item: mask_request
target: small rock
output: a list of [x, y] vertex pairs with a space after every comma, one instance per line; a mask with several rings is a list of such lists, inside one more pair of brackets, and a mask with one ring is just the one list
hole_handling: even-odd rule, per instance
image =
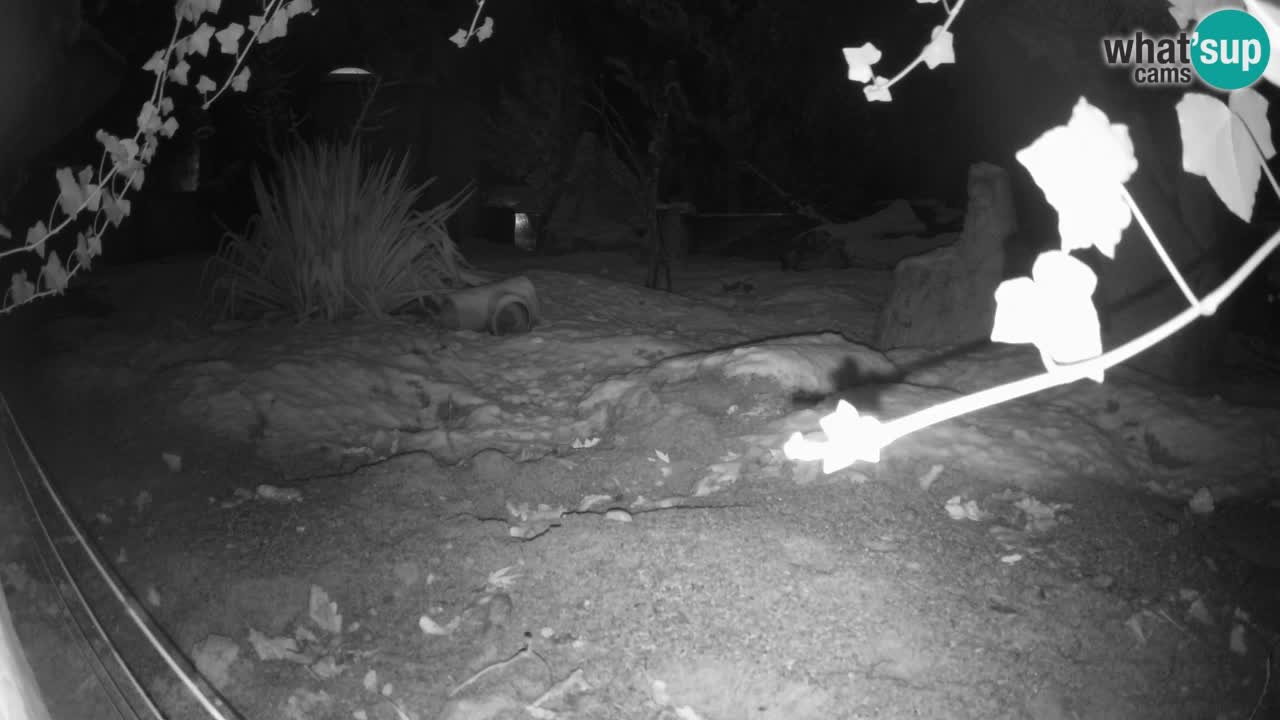
[[1189, 502], [1189, 507], [1192, 513], [1199, 515], [1205, 515], [1214, 512], [1214, 501], [1211, 492], [1206, 488], [1200, 488], [1191, 499]]
[[334, 704], [334, 700], [327, 692], [321, 691], [317, 692], [304, 689], [298, 689], [293, 692], [283, 704], [280, 714], [285, 720], [312, 720], [316, 718], [328, 716]]
[[192, 650], [192, 660], [198, 672], [220, 691], [224, 690], [231, 684], [230, 669], [238, 658], [240, 649], [237, 643], [230, 638], [218, 635], [211, 635], [195, 644]]
[[496, 593], [490, 597], [488, 604], [488, 617], [490, 625], [494, 627], [505, 627], [510, 621], [513, 611], [513, 602], [510, 596], [505, 593]]
[[440, 714], [441, 720], [493, 720], [521, 710], [521, 706], [515, 699], [501, 695], [493, 695], [483, 698], [454, 700], [447, 704]]
[[284, 503], [293, 502], [301, 502], [302, 498], [302, 492], [295, 488], [282, 488], [268, 484], [259, 484], [256, 489], [256, 496], [261, 499], [269, 501]]
[[606, 512], [604, 516], [605, 519], [620, 522], [631, 522], [633, 518], [631, 514], [625, 510], [619, 509], [613, 509]]
[[451, 631], [438, 623], [429, 616], [425, 614], [419, 617], [418, 625], [420, 629], [424, 634], [434, 636], [442, 636], [449, 635]]
[[477, 480], [483, 483], [504, 483], [515, 474], [517, 464], [501, 451], [486, 449], [475, 454], [471, 460], [472, 468]]
[[1245, 634], [1245, 626], [1239, 623], [1235, 623], [1229, 635], [1229, 649], [1238, 656], [1245, 656], [1248, 652]]
[[1205, 626], [1211, 626], [1213, 623], [1212, 617], [1205, 602], [1202, 598], [1197, 598], [1190, 603], [1187, 612], [1187, 617]]

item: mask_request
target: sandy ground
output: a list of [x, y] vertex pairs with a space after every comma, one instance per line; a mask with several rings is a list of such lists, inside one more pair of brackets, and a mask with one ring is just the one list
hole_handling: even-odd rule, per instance
[[[89, 302], [52, 304], [27, 320], [42, 329], [27, 368], [9, 366], [7, 393], [43, 464], [107, 559], [166, 634], [244, 718], [704, 718], [708, 720], [842, 718], [1263, 718], [1280, 716], [1275, 647], [1280, 618], [1280, 495], [1275, 486], [1280, 410], [1260, 406], [1270, 391], [1240, 370], [1212, 397], [1189, 397], [1127, 372], [1073, 385], [936, 426], [890, 446], [881, 461], [826, 475], [779, 452], [791, 431], [811, 432], [840, 392], [865, 410], [888, 418], [1038, 371], [1034, 352], [995, 346], [946, 355], [888, 353], [911, 373], [899, 383], [868, 389], [833, 387], [833, 357], [871, 365], [884, 357], [865, 347], [892, 278], [870, 271], [783, 273], [763, 264], [695, 258], [670, 295], [640, 288], [643, 266], [625, 255], [524, 256], [495, 251], [475, 259], [484, 270], [530, 277], [544, 306], [544, 322], [528, 335], [500, 337], [440, 330], [419, 319], [396, 323], [211, 325], [196, 318], [190, 263], [102, 275], [97, 291], [113, 312], [97, 314]], [[0, 578], [59, 717], [105, 718], [109, 697], [59, 600], [16, 485], [3, 483]], [[201, 713], [131, 625], [42, 501], [54, 540], [126, 660], [170, 718]], [[20, 456], [15, 468], [29, 482], [39, 473]]]

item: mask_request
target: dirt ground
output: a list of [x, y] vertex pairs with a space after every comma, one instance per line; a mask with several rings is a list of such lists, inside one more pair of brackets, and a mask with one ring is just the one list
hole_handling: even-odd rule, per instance
[[[731, 439], [796, 410], [768, 384], [696, 381], [663, 386], [642, 414], [631, 416], [591, 448], [524, 459], [490, 449], [456, 465], [411, 452], [344, 474], [292, 482], [245, 447], [184, 424], [161, 397], [64, 387], [55, 373], [32, 372], [7, 392], [37, 455], [107, 559], [175, 646], [200, 659], [201, 669], [241, 718], [473, 719], [490, 718], [778, 720], [939, 718], [1100, 719], [1251, 719], [1280, 717], [1276, 647], [1280, 619], [1280, 495], [1256, 494], [1221, 502], [1208, 516], [1125, 482], [1083, 478], [1030, 492], [1000, 477], [969, 477], [903, 461], [866, 465], [823, 476]], [[95, 675], [35, 551], [31, 513], [12, 513], [20, 491], [5, 483], [0, 549], [0, 579], [57, 718], [109, 718], [109, 694]], [[56, 542], [122, 654], [169, 718], [201, 717], [202, 711], [142, 639], [41, 502]], [[546, 260], [565, 272], [589, 271], [638, 281], [643, 267], [620, 260]], [[730, 481], [707, 492], [705, 471], [730, 458], [741, 468]], [[975, 498], [981, 518], [955, 519], [945, 503], [959, 494]], [[160, 460], [174, 446], [182, 446], [180, 469]], [[29, 482], [38, 474], [19, 457], [17, 469]], [[1054, 507], [1050, 522], [1027, 508]]]

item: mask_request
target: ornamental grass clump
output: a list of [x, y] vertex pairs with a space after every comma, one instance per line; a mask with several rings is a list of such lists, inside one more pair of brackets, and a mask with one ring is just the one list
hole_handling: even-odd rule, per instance
[[394, 164], [390, 153], [376, 164], [365, 165], [358, 142], [298, 144], [277, 159], [278, 173], [269, 183], [255, 170], [252, 180], [259, 211], [242, 235], [228, 231], [209, 269], [213, 273], [210, 299], [225, 318], [285, 314], [301, 320], [358, 317], [382, 318], [413, 305], [432, 307], [443, 292], [466, 285], [467, 264], [447, 232], [445, 223], [471, 195], [471, 187], [425, 212], [414, 207], [434, 178], [418, 185], [409, 184], [407, 155]]

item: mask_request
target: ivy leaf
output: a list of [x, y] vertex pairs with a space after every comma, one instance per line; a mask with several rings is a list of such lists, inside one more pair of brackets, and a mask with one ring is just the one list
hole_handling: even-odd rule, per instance
[[194, 23], [205, 13], [216, 14], [220, 11], [221, 0], [179, 0], [177, 8], [177, 13], [180, 18], [188, 20]]
[[211, 93], [217, 90], [217, 84], [207, 76], [202, 75], [197, 82], [195, 89], [202, 94], [206, 94]]
[[273, 34], [273, 38], [286, 37], [288, 32], [287, 27], [288, 25], [289, 15], [285, 12], [278, 10], [272, 14], [269, 26]]
[[137, 144], [131, 139], [122, 140], [99, 129], [97, 136], [98, 141], [103, 145], [111, 159], [114, 167], [121, 173], [126, 173], [137, 164], [134, 159], [137, 153]]
[[103, 209], [109, 221], [113, 226], [118, 227], [129, 212], [130, 204], [127, 198], [121, 198], [117, 199], [110, 191], [104, 189], [102, 203]]
[[[1263, 158], [1271, 159], [1277, 152], [1271, 141], [1271, 130], [1267, 117], [1267, 100], [1253, 89], [1244, 89], [1230, 93], [1227, 105], [1216, 97], [1200, 93], [1189, 93], [1175, 106], [1181, 130], [1183, 170], [1205, 177], [1217, 195], [1232, 212], [1246, 222], [1250, 222], [1262, 173]], [[1258, 138], [1262, 154], [1261, 158], [1252, 138]]]
[[1112, 258], [1123, 231], [1132, 221], [1131, 211], [1124, 199], [1122, 187], [1139, 167], [1127, 126], [1111, 123], [1106, 114], [1080, 97], [1067, 124], [1048, 130], [1030, 145], [1015, 153], [1015, 158], [1028, 170], [1050, 204], [1058, 211], [1061, 248], [1066, 251], [1095, 247], [1108, 258]]
[[237, 92], [245, 92], [247, 91], [250, 74], [250, 70], [248, 67], [244, 67], [231, 81], [231, 88]]
[[207, 23], [202, 23], [188, 38], [190, 49], [202, 56], [207, 57], [211, 38], [213, 37], [215, 32], [213, 27]]
[[119, 141], [121, 152], [119, 157], [113, 158], [115, 162], [115, 166], [120, 173], [126, 174], [140, 167], [140, 164], [138, 160], [139, 150], [137, 143], [131, 138], [126, 138]]
[[24, 270], [23, 272], [12, 274], [10, 292], [15, 305], [20, 305], [30, 300], [35, 294], [35, 286], [27, 279], [27, 274]]
[[4, 225], [0, 224], [0, 239], [12, 239], [12, 234], [10, 230]]
[[467, 43], [469, 36], [465, 29], [459, 28], [455, 33], [448, 38], [449, 41], [459, 48], [463, 48]]
[[866, 43], [858, 48], [844, 48], [843, 53], [848, 69], [848, 80], [865, 84], [873, 80], [874, 74], [872, 68], [882, 57], [882, 52], [871, 43]]
[[94, 175], [94, 168], [86, 164], [77, 175], [77, 180], [84, 198], [85, 205], [88, 210], [95, 213], [99, 210], [100, 199], [99, 186], [92, 182]]
[[270, 33], [270, 29], [264, 29], [264, 16], [260, 15], [250, 15], [248, 25], [248, 32], [256, 34], [256, 42], [260, 43], [265, 43], [273, 39]]
[[56, 252], [50, 252], [42, 269], [41, 276], [46, 286], [53, 289], [57, 294], [61, 294], [67, 287], [69, 276], [67, 271]]
[[864, 95], [868, 101], [875, 102], [890, 102], [892, 98], [890, 90], [889, 79], [881, 76], [875, 76], [871, 81], [863, 87]]
[[142, 67], [143, 71], [148, 71], [156, 75], [157, 77], [164, 73], [167, 67], [167, 59], [163, 50], [157, 50]]
[[311, 0], [290, 0], [285, 6], [285, 13], [291, 18], [304, 13], [315, 13]]
[[220, 46], [220, 51], [225, 54], [234, 55], [238, 54], [238, 44], [245, 31], [245, 27], [238, 23], [233, 22], [222, 30], [215, 33], [214, 36], [218, 41]]
[[138, 153], [138, 147], [136, 142], [130, 138], [120, 139], [100, 129], [96, 135], [97, 140], [102, 144], [112, 159], [113, 165], [122, 171], [126, 171], [133, 163]]
[[152, 135], [159, 130], [161, 122], [159, 118], [158, 108], [151, 102], [147, 101], [142, 107], [137, 119], [137, 126], [139, 131], [146, 135]]
[[100, 237], [96, 234], [91, 234], [87, 236], [81, 231], [77, 236], [77, 242], [75, 252], [77, 263], [87, 269], [91, 268], [92, 260], [101, 254], [101, 242]]
[[95, 133], [95, 138], [104, 148], [113, 159], [119, 154], [123, 153], [123, 149], [120, 143], [119, 139], [104, 130], [100, 129]]
[[149, 164], [153, 158], [158, 146], [158, 141], [153, 133], [145, 138], [144, 145], [139, 154], [141, 162]]
[[179, 124], [175, 118], [171, 116], [165, 121], [160, 130], [161, 134], [167, 137], [172, 137], [177, 131], [179, 127]]
[[46, 251], [44, 240], [49, 234], [48, 230], [43, 221], [39, 221], [28, 230], [25, 241], [25, 246], [32, 249], [43, 259]]
[[[1056, 365], [1082, 361], [1097, 356], [1102, 350], [1099, 318], [1091, 298], [1097, 284], [1096, 276], [1086, 264], [1063, 251], [1050, 251], [1041, 254], [1034, 263], [1030, 277], [1021, 277], [1002, 282], [995, 292], [997, 307], [990, 338], [994, 343], [1033, 343], [1040, 351], [1047, 370], [1053, 371]], [[1090, 376], [1097, 382], [1103, 382], [1105, 376], [1099, 371]]]
[[287, 35], [287, 27], [288, 17], [287, 13], [278, 10], [268, 19], [261, 15], [254, 15], [249, 18], [249, 31], [257, 33], [256, 40], [259, 44], [266, 43], [283, 36]]
[[55, 175], [60, 191], [58, 199], [59, 206], [66, 215], [73, 217], [80, 212], [85, 199], [80, 186], [74, 178], [70, 169], [64, 167], [56, 171]]
[[950, 31], [943, 32], [943, 26], [936, 26], [932, 32], [932, 40], [922, 53], [922, 57], [929, 68], [933, 69], [942, 64], [955, 64], [954, 41], [954, 36]]
[[95, 184], [89, 184], [84, 187], [86, 195], [87, 208], [90, 212], [97, 213], [101, 205], [101, 189], [99, 185]]
[[475, 32], [475, 36], [482, 42], [488, 39], [493, 35], [494, 23], [492, 16], [486, 16], [484, 22]]
[[161, 99], [159, 109], [162, 115], [171, 115], [174, 110], [174, 102], [172, 97], [166, 96]]
[[190, 68], [190, 64], [183, 59], [169, 71], [169, 79], [179, 85], [184, 86], [188, 85], [188, 75]]

